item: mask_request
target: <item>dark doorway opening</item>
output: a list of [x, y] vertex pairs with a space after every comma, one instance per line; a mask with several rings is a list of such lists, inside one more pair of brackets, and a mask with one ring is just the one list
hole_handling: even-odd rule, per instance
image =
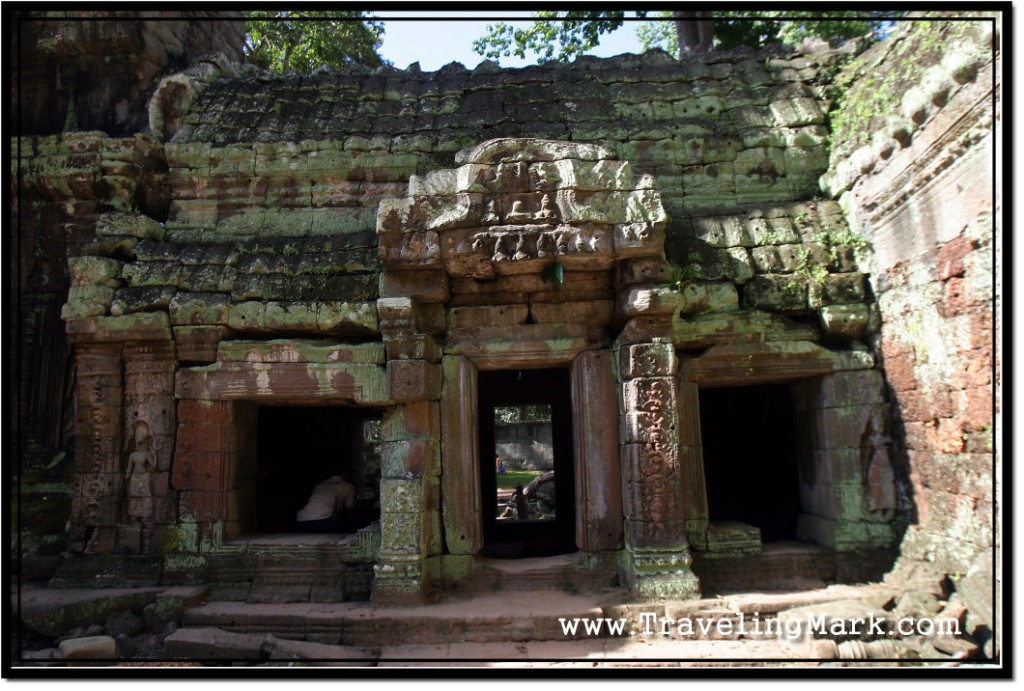
[[699, 394], [702, 444], [710, 521], [738, 521], [760, 528], [763, 542], [770, 542], [795, 539], [800, 505], [798, 465], [794, 417], [789, 386], [783, 384], [701, 389]]
[[575, 552], [576, 515], [572, 415], [569, 369], [537, 369], [533, 370], [485, 371], [479, 373], [479, 422], [484, 544], [483, 555], [501, 558], [539, 557]]
[[332, 406], [266, 406], [259, 409], [257, 420], [256, 529], [260, 534], [296, 531], [296, 513], [305, 506], [317, 484], [335, 475], [343, 475], [356, 488], [356, 506], [351, 515], [339, 510], [338, 532], [350, 532], [370, 524], [379, 518], [380, 436], [381, 412], [369, 409]]

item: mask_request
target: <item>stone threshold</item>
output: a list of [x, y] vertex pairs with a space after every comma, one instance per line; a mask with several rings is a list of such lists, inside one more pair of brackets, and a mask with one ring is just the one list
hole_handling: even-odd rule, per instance
[[235, 548], [242, 547], [304, 546], [345, 545], [354, 541], [357, 533], [272, 533], [274, 534], [251, 535], [224, 541], [223, 547]]

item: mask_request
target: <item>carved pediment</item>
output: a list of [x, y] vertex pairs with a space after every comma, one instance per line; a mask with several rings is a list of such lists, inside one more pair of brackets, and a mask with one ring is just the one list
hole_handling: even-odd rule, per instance
[[380, 254], [386, 268], [443, 268], [450, 276], [479, 278], [539, 272], [556, 263], [572, 269], [607, 270], [622, 258], [663, 256], [664, 228], [668, 220], [650, 175], [636, 175], [628, 162], [616, 160], [611, 152], [600, 146], [532, 139], [497, 139], [466, 149], [455, 156], [461, 167], [411, 177], [406, 198], [383, 200], [378, 212], [377, 231], [380, 237]]

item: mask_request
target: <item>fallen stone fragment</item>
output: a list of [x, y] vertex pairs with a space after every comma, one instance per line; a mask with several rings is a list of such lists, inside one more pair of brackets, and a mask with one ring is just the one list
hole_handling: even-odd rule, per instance
[[264, 641], [262, 647], [263, 652], [268, 655], [271, 660], [313, 660], [326, 662], [333, 666], [375, 666], [380, 656], [379, 650], [367, 648], [341, 646], [305, 641], [298, 641], [267, 636]]
[[166, 656], [170, 658], [203, 660], [204, 659], [259, 659], [263, 657], [262, 646], [263, 636], [228, 632], [217, 628], [180, 628], [164, 640]]
[[90, 636], [86, 637], [63, 640], [59, 645], [59, 649], [65, 659], [118, 659], [117, 647], [114, 638], [107, 636]]

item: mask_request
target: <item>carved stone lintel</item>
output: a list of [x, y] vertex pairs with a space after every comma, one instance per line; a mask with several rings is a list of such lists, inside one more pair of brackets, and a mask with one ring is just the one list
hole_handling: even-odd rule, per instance
[[362, 365], [307, 363], [242, 363], [220, 362], [212, 366], [180, 369], [176, 377], [176, 395], [180, 398], [207, 400], [232, 400], [287, 399], [312, 401], [334, 398], [347, 398], [364, 405], [379, 405], [388, 404], [386, 368], [374, 365]]

